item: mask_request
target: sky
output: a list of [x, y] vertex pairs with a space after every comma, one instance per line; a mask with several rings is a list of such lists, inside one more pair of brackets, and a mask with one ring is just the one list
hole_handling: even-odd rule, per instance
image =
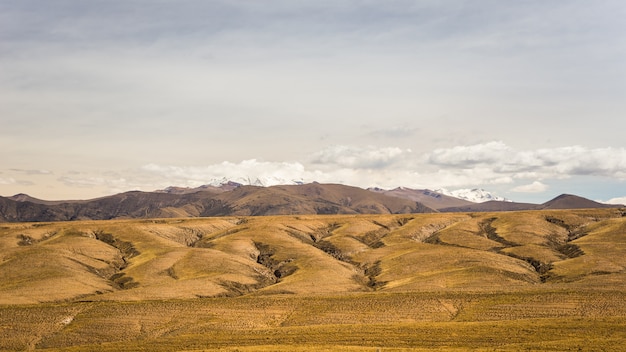
[[150, 191], [171, 186], [196, 187], [216, 178], [265, 178], [340, 183], [362, 187], [438, 189], [482, 188], [515, 201], [543, 202], [567, 192], [595, 200], [626, 203], [626, 2], [621, 0], [515, 1], [485, 0], [391, 0], [387, 1], [215, 0], [0, 0], [0, 196], [24, 193], [42, 199], [87, 199], [130, 190]]

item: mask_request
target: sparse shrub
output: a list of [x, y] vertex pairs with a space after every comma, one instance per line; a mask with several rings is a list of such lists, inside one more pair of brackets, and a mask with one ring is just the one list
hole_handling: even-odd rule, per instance
[[333, 243], [330, 242], [325, 240], [321, 240], [321, 241], [315, 243], [314, 246], [319, 249], [330, 255], [336, 259], [342, 261], [346, 261], [347, 263], [350, 259], [348, 256], [344, 255], [340, 249], [336, 247]]
[[123, 273], [120, 272], [113, 275], [108, 279], [115, 285], [113, 286], [115, 286], [121, 289], [130, 289], [139, 286], [139, 282], [134, 281], [133, 277], [127, 276]]
[[103, 232], [102, 230], [97, 230], [93, 232], [95, 238], [120, 250], [125, 262], [129, 258], [139, 255], [141, 253], [129, 242], [123, 241], [116, 239], [112, 234]]
[[398, 226], [402, 227], [403, 226], [407, 224], [407, 223], [415, 218], [412, 217], [404, 217], [397, 220], [397, 222]]
[[273, 258], [275, 251], [273, 248], [266, 244], [258, 242], [253, 242], [259, 253], [256, 260], [258, 264], [260, 264], [271, 270], [275, 278], [274, 282], [278, 282], [280, 279], [292, 274], [297, 270], [297, 266], [288, 264], [291, 263], [292, 259], [288, 259], [283, 261], [279, 261]]
[[378, 281], [377, 278], [382, 272], [381, 263], [380, 259], [371, 265], [364, 267], [364, 274], [368, 279], [367, 286], [375, 290], [382, 288], [386, 285], [386, 281]]
[[27, 246], [32, 245], [37, 242], [35, 239], [30, 236], [22, 234], [21, 234], [16, 237], [19, 239], [18, 243], [16, 243], [20, 246]]

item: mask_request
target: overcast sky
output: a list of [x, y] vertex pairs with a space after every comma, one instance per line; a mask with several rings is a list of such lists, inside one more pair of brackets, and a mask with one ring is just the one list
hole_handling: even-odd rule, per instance
[[150, 191], [168, 186], [197, 186], [217, 177], [269, 177], [349, 184], [362, 187], [463, 188], [481, 187], [512, 200], [542, 202], [567, 192], [601, 201], [626, 196], [626, 2], [621, 0], [503, 1], [497, 0], [349, 1], [65, 0], [0, 0], [0, 195], [7, 196], [22, 192], [43, 199], [84, 199], [135, 189]]

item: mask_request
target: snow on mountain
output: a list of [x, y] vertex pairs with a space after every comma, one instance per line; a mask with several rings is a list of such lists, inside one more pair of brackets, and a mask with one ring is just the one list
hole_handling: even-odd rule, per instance
[[[219, 188], [223, 190], [231, 190], [240, 186], [247, 185], [263, 187], [267, 187], [279, 185], [301, 185], [305, 183], [303, 179], [295, 179], [290, 180], [271, 175], [272, 176], [246, 177], [224, 177], [211, 179], [202, 186], [194, 188], [189, 188], [169, 187], [160, 191], [168, 193], [184, 193], [210, 187]], [[472, 202], [479, 203], [490, 201], [495, 201], [512, 202], [511, 200], [497, 196], [481, 188], [449, 190], [443, 188], [432, 191], [433, 192]], [[384, 191], [383, 189], [376, 187], [369, 189], [375, 191]], [[399, 187], [395, 190], [401, 190], [406, 189], [403, 187]]]
[[465, 200], [477, 203], [481, 203], [489, 201], [494, 201], [513, 202], [508, 199], [503, 197], [497, 196], [485, 190], [480, 188], [468, 189], [459, 189], [451, 191], [443, 188], [435, 190], [435, 192]]
[[224, 191], [230, 191], [240, 186], [249, 185], [253, 186], [266, 187], [278, 185], [300, 185], [306, 183], [302, 180], [290, 180], [290, 181], [274, 176], [268, 177], [259, 177], [255, 178], [243, 177], [230, 178], [224, 177], [211, 179], [206, 183], [198, 187], [184, 187], [170, 186], [164, 189], [155, 191], [161, 193], [171, 193], [180, 194], [191, 193], [206, 189], [216, 189]]
[[289, 180], [274, 176], [269, 176], [267, 177], [255, 177], [257, 178], [243, 177], [227, 178], [225, 177], [213, 179], [208, 181], [207, 185], [217, 187], [230, 183], [236, 183], [242, 185], [248, 185], [266, 187], [278, 185], [295, 185], [304, 184], [304, 181], [302, 179], [296, 180]]

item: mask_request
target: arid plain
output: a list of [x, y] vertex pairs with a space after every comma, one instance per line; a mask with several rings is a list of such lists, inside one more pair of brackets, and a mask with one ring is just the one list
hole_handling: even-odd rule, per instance
[[238, 350], [242, 351], [341, 350], [349, 351], [442, 350], [618, 350], [626, 347], [626, 210], [606, 209], [380, 215], [319, 215], [118, 220], [0, 224], [0, 350], [62, 350], [73, 351], [110, 350]]

